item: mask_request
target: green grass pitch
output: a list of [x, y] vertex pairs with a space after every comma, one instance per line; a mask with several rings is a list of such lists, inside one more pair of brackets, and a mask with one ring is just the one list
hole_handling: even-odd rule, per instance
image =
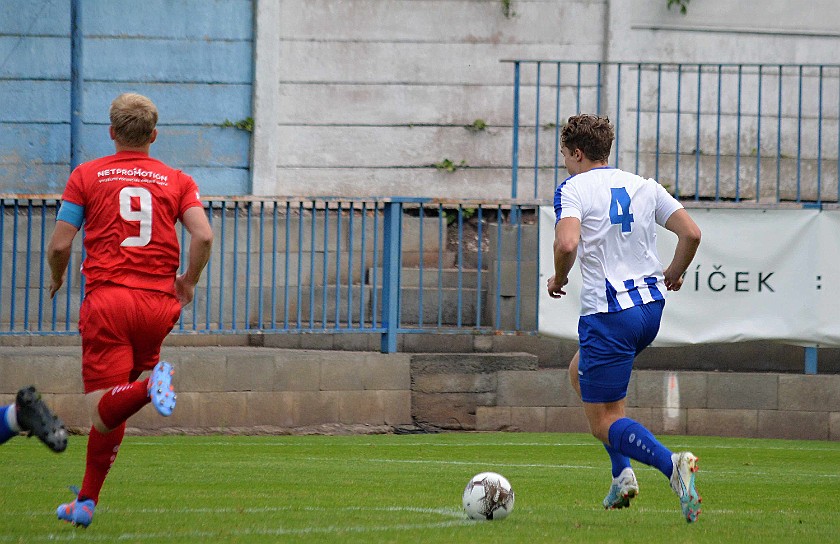
[[[608, 457], [595, 438], [583, 434], [448, 433], [423, 435], [291, 436], [178, 436], [128, 437], [106, 483], [90, 529], [77, 529], [56, 519], [55, 506], [73, 499], [66, 485], [82, 483], [86, 437], [74, 436], [66, 453], [54, 455], [35, 440], [14, 439], [0, 448], [0, 543], [13, 542], [391, 542], [620, 543], [806, 543], [837, 542], [840, 537], [840, 443], [663, 436], [663, 442], [673, 450], [691, 449], [700, 459], [697, 486], [703, 498], [703, 512], [697, 524], [686, 524], [666, 479], [652, 468], [635, 465], [641, 491], [630, 509], [606, 511], [600, 506], [610, 481]], [[509, 478], [517, 497], [511, 517], [496, 522], [468, 521], [461, 510], [461, 492], [472, 475], [489, 469]]]

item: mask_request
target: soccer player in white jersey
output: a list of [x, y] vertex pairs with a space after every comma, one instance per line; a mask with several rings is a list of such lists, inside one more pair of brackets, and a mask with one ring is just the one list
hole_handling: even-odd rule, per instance
[[[562, 132], [562, 153], [570, 176], [556, 189], [554, 203], [556, 214], [554, 249], [554, 274], [546, 284], [551, 298], [561, 298], [575, 259], [579, 260], [583, 279], [579, 327], [579, 349], [569, 365], [569, 379], [581, 398], [592, 434], [603, 442], [612, 462], [612, 484], [603, 504], [608, 509], [628, 507], [639, 490], [630, 459], [655, 467], [667, 477], [680, 500], [683, 515], [688, 522], [695, 522], [700, 512], [700, 498], [693, 483], [698, 459], [690, 452], [673, 453], [663, 445], [640, 423], [625, 416], [625, 398], [635, 356], [652, 342], [658, 332], [667, 290], [676, 291], [682, 286], [684, 274], [695, 254], [701, 238], [700, 230], [683, 207], [656, 181], [611, 167], [607, 163], [615, 131], [606, 117], [585, 114], [570, 117]], [[664, 270], [656, 249], [657, 224], [676, 234], [678, 241], [672, 260]]]

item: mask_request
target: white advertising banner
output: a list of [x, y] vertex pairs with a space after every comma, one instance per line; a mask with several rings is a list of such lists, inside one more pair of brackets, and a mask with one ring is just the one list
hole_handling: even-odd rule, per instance
[[[682, 290], [667, 293], [666, 309], [659, 334], [654, 344], [659, 346], [763, 340], [770, 340], [803, 345], [840, 346], [840, 304], [838, 300], [840, 281], [840, 211], [792, 210], [692, 209], [688, 211], [702, 230], [702, 241], [696, 257], [686, 273]], [[554, 209], [544, 206], [540, 211], [541, 247], [541, 287], [539, 303], [539, 329], [542, 334], [576, 340], [581, 277], [577, 262], [570, 276], [567, 295], [560, 299], [550, 299], [543, 285], [553, 273], [553, 253]], [[657, 239], [660, 258], [666, 266], [671, 261], [677, 237], [661, 227]]]

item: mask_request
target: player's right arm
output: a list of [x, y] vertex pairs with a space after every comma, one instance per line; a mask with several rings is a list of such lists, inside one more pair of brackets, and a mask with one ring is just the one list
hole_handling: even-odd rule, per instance
[[213, 238], [213, 233], [203, 207], [194, 206], [189, 208], [184, 212], [181, 220], [190, 235], [190, 243], [188, 253], [187, 267], [184, 273], [176, 277], [175, 284], [176, 293], [182, 306], [190, 303], [193, 299], [195, 286], [199, 281], [201, 274], [210, 258]]
[[563, 290], [568, 282], [568, 275], [575, 262], [581, 234], [581, 200], [576, 188], [573, 184], [568, 184], [568, 180], [556, 188], [555, 197], [555, 210], [556, 218], [553, 250], [554, 274], [548, 279], [547, 286], [549, 296], [553, 298], [559, 298], [567, 293]]
[[564, 217], [555, 224], [555, 239], [553, 245], [554, 266], [555, 274], [549, 278], [547, 286], [549, 297], [558, 298], [566, 294], [564, 288], [568, 281], [568, 275], [572, 268], [576, 259], [578, 244], [580, 239], [581, 223], [577, 217]]
[[664, 282], [667, 289], [673, 291], [679, 290], [683, 282], [683, 276], [695, 255], [701, 239], [701, 231], [685, 209], [681, 208], [673, 212], [664, 224], [665, 228], [677, 235], [678, 241], [671, 264], [664, 270]]
[[53, 298], [56, 293], [63, 285], [66, 271], [71, 255], [73, 241], [80, 228], [64, 220], [58, 220], [47, 249], [47, 258], [51, 272], [50, 298]]

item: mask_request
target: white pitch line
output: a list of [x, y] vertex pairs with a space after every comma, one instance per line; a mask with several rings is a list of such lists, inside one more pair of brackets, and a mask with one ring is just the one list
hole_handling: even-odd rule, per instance
[[[320, 534], [333, 534], [352, 533], [359, 534], [392, 531], [411, 531], [421, 529], [431, 529], [470, 525], [477, 522], [466, 519], [458, 520], [419, 524], [404, 524], [372, 526], [339, 526], [309, 527], [298, 529], [287, 529], [283, 528], [269, 529], [249, 529], [214, 533], [210, 532], [203, 532], [203, 536], [210, 538], [215, 537], [232, 535], [239, 536], [274, 536]], [[119, 540], [139, 540], [147, 536], [158, 539], [171, 540], [173, 533], [162, 533], [155, 535], [146, 535], [142, 533], [120, 535]]]
[[[431, 514], [450, 518], [463, 519], [464, 515], [462, 510], [451, 508], [431, 508], [409, 507], [370, 507], [354, 506], [330, 508], [324, 507], [264, 506], [260, 507], [180, 508], [117, 508], [105, 506], [99, 508], [96, 512], [123, 515], [146, 514], [257, 514], [285, 512], [363, 512], [408, 513]], [[48, 515], [43, 512], [21, 511], [15, 511], [5, 510], [6, 514], [19, 517], [40, 517]]]
[[[593, 443], [558, 443], [554, 444], [538, 443], [517, 443], [513, 442], [487, 443], [436, 443], [432, 442], [392, 443], [361, 442], [355, 443], [340, 443], [292, 442], [249, 442], [235, 441], [205, 442], [190, 444], [183, 444], [183, 446], [203, 447], [210, 446], [230, 446], [277, 447], [310, 447], [314, 446], [325, 447], [367, 447], [371, 446], [384, 447], [416, 447], [420, 446], [437, 447], [547, 447], [561, 447], [565, 446], [576, 447], [602, 447], [600, 443], [593, 439]], [[161, 446], [170, 445], [163, 442], [148, 440], [142, 441], [132, 441], [130, 445], [147, 446]]]
[[[143, 541], [170, 540], [174, 538], [186, 538], [205, 539], [256, 536], [297, 536], [313, 534], [339, 534], [348, 533], [359, 534], [392, 531], [407, 531], [453, 527], [469, 525], [477, 522], [466, 519], [458, 520], [420, 524], [404, 524], [372, 526], [338, 526], [310, 527], [299, 529], [274, 528], [264, 529], [227, 530], [218, 532], [204, 531], [193, 531], [179, 532], [175, 530], [159, 533], [124, 533], [117, 535], [104, 535], [80, 533], [75, 529], [69, 533], [52, 533], [36, 536], [28, 535], [26, 541], [31, 542], [44, 541], [48, 542], [63, 541], [101, 541], [108, 542], [128, 540], [133, 541]], [[0, 535], [0, 541], [7, 542], [16, 542], [20, 540], [20, 536], [12, 535]]]
[[[433, 464], [444, 465], [467, 466], [487, 465], [489, 463], [482, 461], [463, 461], [441, 460], [401, 459], [385, 459], [381, 458], [355, 459], [350, 460], [338, 458], [314, 457], [300, 457], [296, 460], [317, 461], [344, 462], [351, 462], [355, 463], [360, 462], [388, 463], [401, 464]], [[608, 469], [609, 464], [596, 466], [576, 465], [550, 464], [512, 463], [502, 463], [494, 462], [493, 467], [520, 468], [548, 468], [571, 469], [590, 469], [605, 470], [605, 465]]]
[[[393, 459], [371, 458], [369, 459], [353, 459], [352, 463], [365, 462], [401, 464], [418, 464], [468, 466], [486, 465], [486, 462], [418, 459]], [[539, 464], [505, 463], [494, 462], [493, 467], [518, 468], [535, 468], [604, 470], [608, 470], [609, 464], [587, 465]], [[712, 471], [700, 469], [701, 476], [730, 474], [760, 476], [771, 476], [779, 479], [779, 474], [773, 472], [756, 470], [746, 470], [740, 469], [736, 471], [716, 470]], [[783, 477], [796, 476], [840, 478], [840, 474], [816, 474], [797, 472], [784, 472]], [[350, 460], [338, 458], [318, 457], [300, 457], [295, 460], [341, 462], [350, 462]]]
[[[385, 447], [408, 447], [415, 448], [419, 446], [441, 448], [492, 447], [591, 447], [600, 449], [602, 444], [594, 439], [590, 443], [539, 443], [529, 442], [459, 443], [412, 442], [400, 443], [396, 442], [390, 443], [377, 442], [351, 443], [331, 443], [327, 440], [323, 443], [309, 442], [258, 442], [224, 441], [204, 442], [192, 444], [183, 444], [179, 446], [208, 447], [239, 446], [260, 447], [311, 447], [315, 445], [322, 447], [366, 447], [370, 446]], [[761, 451], [785, 451], [840, 452], [840, 446], [831, 445], [824, 447], [802, 447], [797, 444], [789, 447], [777, 446], [762, 446]], [[699, 451], [717, 449], [730, 450], [747, 448], [747, 446], [721, 445], [674, 444], [669, 446], [671, 450], [693, 448]], [[170, 445], [164, 442], [151, 440], [131, 441], [132, 446], [159, 446]]]

